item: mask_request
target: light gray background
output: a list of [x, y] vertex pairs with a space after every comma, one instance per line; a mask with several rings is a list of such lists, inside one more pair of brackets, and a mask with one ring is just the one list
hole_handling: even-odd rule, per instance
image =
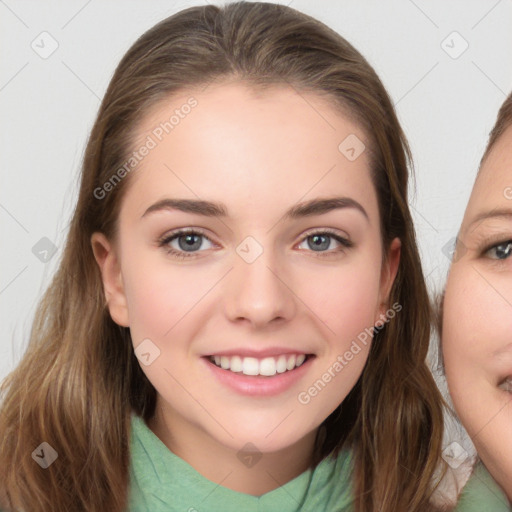
[[[98, 107], [116, 64], [135, 39], [158, 21], [186, 7], [206, 3], [201, 1], [44, 1], [0, 0], [0, 159], [1, 163], [0, 222], [2, 249], [0, 255], [0, 309], [2, 332], [0, 347], [0, 378], [4, 377], [21, 357], [27, 342], [36, 304], [57, 266], [78, 188], [77, 177], [86, 140]], [[442, 248], [456, 235], [485, 143], [500, 105], [512, 87], [512, 0], [321, 0], [286, 0], [286, 4], [314, 16], [334, 28], [364, 54], [377, 71], [393, 99], [415, 156], [416, 179], [412, 205], [427, 281], [432, 292], [441, 289], [450, 263]], [[44, 264], [31, 250], [45, 236], [57, 246], [56, 254]], [[47, 31], [58, 44], [57, 50], [45, 60], [30, 45], [50, 49], [51, 40], [40, 33]], [[467, 42], [468, 49], [458, 56]]]

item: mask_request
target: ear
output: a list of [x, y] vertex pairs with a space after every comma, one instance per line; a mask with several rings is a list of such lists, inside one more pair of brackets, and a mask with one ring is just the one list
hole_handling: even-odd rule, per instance
[[106, 300], [112, 320], [117, 324], [125, 327], [129, 327], [129, 318], [126, 298], [119, 261], [114, 245], [110, 243], [103, 233], [95, 232], [91, 237], [91, 243], [95, 259], [100, 269], [101, 273]]
[[385, 315], [388, 308], [389, 298], [390, 293], [397, 274], [400, 261], [401, 251], [401, 242], [399, 238], [394, 238], [389, 247], [387, 256], [382, 267], [380, 287], [380, 314]]

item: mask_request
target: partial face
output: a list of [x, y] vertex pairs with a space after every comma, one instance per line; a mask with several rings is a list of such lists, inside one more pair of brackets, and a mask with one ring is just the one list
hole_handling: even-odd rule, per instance
[[[389, 264], [383, 265], [377, 198], [371, 179], [366, 151], [354, 159], [361, 146], [342, 154], [338, 147], [350, 134], [369, 144], [360, 128], [335, 112], [318, 97], [306, 94], [307, 101], [292, 89], [281, 87], [256, 95], [241, 84], [214, 85], [203, 91], [177, 96], [159, 105], [142, 122], [139, 133], [141, 145], [149, 136], [157, 142], [135, 170], [120, 210], [118, 245], [108, 254], [119, 268], [119, 278], [105, 279], [111, 314], [117, 323], [128, 326], [143, 370], [158, 392], [158, 404], [177, 438], [184, 431], [237, 451], [250, 441], [262, 452], [279, 450], [292, 445], [312, 433], [341, 402], [355, 384], [366, 361], [371, 342], [359, 342], [357, 336], [373, 326], [388, 309], [386, 300], [399, 259], [399, 242], [395, 241]], [[154, 131], [192, 96], [198, 101], [160, 141]]]
[[512, 500], [512, 129], [509, 128], [499, 140], [484, 163], [476, 182], [465, 214], [459, 237], [461, 242], [449, 275], [444, 303], [443, 348], [448, 384], [456, 410], [473, 441], [484, 463]]

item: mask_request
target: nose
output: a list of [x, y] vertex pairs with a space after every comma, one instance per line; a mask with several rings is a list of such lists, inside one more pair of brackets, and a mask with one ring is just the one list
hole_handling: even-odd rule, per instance
[[295, 315], [297, 305], [290, 276], [283, 269], [283, 265], [278, 266], [270, 250], [266, 250], [254, 261], [249, 263], [237, 254], [234, 261], [234, 267], [225, 283], [226, 289], [224, 295], [226, 314], [230, 321], [239, 323], [244, 322], [249, 324], [253, 327], [262, 328], [270, 324], [288, 321]]

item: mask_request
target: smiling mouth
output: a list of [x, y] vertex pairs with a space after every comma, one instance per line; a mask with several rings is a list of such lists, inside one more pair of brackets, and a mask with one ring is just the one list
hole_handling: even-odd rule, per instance
[[285, 354], [274, 357], [267, 357], [260, 359], [253, 357], [229, 356], [208, 356], [207, 359], [219, 368], [235, 373], [250, 376], [263, 376], [270, 377], [291, 371], [303, 365], [303, 363], [313, 356], [309, 354]]
[[509, 376], [499, 384], [499, 388], [504, 391], [512, 394], [512, 376]]

